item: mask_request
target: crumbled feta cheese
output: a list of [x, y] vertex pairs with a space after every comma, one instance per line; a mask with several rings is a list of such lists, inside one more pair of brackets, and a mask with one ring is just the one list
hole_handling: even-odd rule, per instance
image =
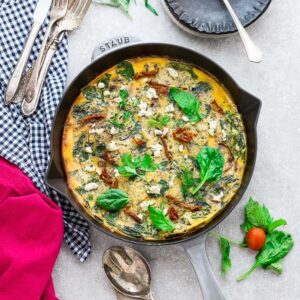
[[174, 78], [177, 78], [178, 77], [178, 73], [175, 69], [171, 68], [167, 68], [167, 70], [170, 76]]
[[117, 179], [120, 175], [119, 171], [116, 167], [114, 170], [114, 174]]
[[89, 132], [91, 134], [95, 134], [99, 135], [103, 133], [104, 131], [104, 129], [102, 128], [92, 128], [94, 129], [90, 129]]
[[218, 122], [218, 121], [212, 119], [208, 121], [209, 126], [209, 130], [208, 131], [211, 136], [214, 136], [216, 128], [217, 128]]
[[102, 89], [105, 88], [105, 84], [103, 82], [99, 82], [98, 84], [98, 88]]
[[115, 151], [119, 149], [119, 147], [117, 146], [115, 141], [111, 141], [107, 146], [107, 149], [110, 151]]
[[227, 140], [227, 135], [225, 130], [222, 130], [222, 140], [225, 141]]
[[154, 156], [156, 157], [160, 157], [162, 149], [163, 149], [163, 146], [159, 144], [155, 144], [150, 146], [153, 151]]
[[95, 170], [95, 166], [91, 165], [86, 165], [88, 166], [85, 166], [84, 170], [88, 172], [94, 172]]
[[147, 210], [149, 205], [153, 205], [154, 204], [154, 200], [148, 200], [144, 201], [140, 203], [140, 208], [141, 206], [142, 210], [146, 211]]
[[86, 146], [88, 147], [85, 147], [85, 152], [90, 153], [92, 153], [93, 152], [91, 147], [90, 146]]
[[112, 100], [112, 101], [116, 103], [119, 103], [123, 100], [119, 97], [115, 98]]
[[88, 192], [94, 190], [98, 188], [98, 184], [93, 182], [92, 182], [90, 183], [89, 183], [84, 186], [84, 190]]
[[158, 97], [158, 96], [155, 89], [153, 88], [149, 88], [146, 92], [146, 97], [151, 100], [153, 99], [157, 99]]
[[187, 116], [183, 115], [182, 118], [183, 121], [188, 122], [189, 120], [189, 118]]
[[114, 127], [111, 127], [110, 134], [114, 135], [118, 133], [120, 131]]
[[183, 152], [184, 148], [183, 145], [179, 145], [178, 150], [179, 152]]
[[154, 186], [150, 186], [147, 191], [147, 193], [152, 194], [160, 194], [160, 185], [152, 185]]
[[111, 94], [109, 90], [105, 90], [103, 94], [105, 96], [110, 96], [110, 94]]
[[100, 176], [102, 172], [101, 171], [100, 169], [96, 169], [97, 176], [98, 174]]
[[213, 200], [215, 201], [220, 202], [224, 195], [225, 194], [221, 191], [218, 195], [213, 195]]
[[150, 80], [148, 78], [144, 78], [143, 81], [145, 83], [146, 83]]
[[158, 136], [161, 136], [163, 133], [161, 130], [155, 129], [154, 130], [154, 134]]
[[168, 214], [168, 209], [166, 208], [164, 209], [163, 210], [163, 214], [166, 215]]
[[188, 159], [188, 155], [186, 153], [184, 156], [184, 159]]
[[140, 116], [144, 116], [148, 117], [153, 115], [153, 112], [150, 107], [149, 109], [147, 104], [148, 103], [146, 103], [142, 101], [141, 102], [139, 105], [139, 110], [140, 108], [138, 115]]
[[165, 111], [167, 113], [174, 112], [175, 111], [175, 107], [174, 107], [173, 103], [170, 103], [170, 104], [166, 106]]
[[163, 136], [165, 136], [169, 131], [169, 129], [168, 128], [164, 128], [163, 131]]

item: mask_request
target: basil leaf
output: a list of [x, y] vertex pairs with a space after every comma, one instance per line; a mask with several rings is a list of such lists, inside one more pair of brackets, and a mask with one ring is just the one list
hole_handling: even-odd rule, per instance
[[201, 120], [202, 119], [201, 115], [199, 111], [200, 107], [200, 103], [198, 99], [192, 94], [190, 93], [175, 87], [171, 87], [170, 90], [169, 95], [171, 99], [177, 103], [177, 104], [186, 116], [188, 117], [191, 122], [197, 122]]
[[261, 205], [251, 197], [248, 202], [245, 208], [245, 220], [241, 227], [246, 233], [252, 228], [257, 227], [261, 228], [266, 232], [271, 232], [276, 228], [280, 226], [286, 225], [287, 223], [285, 220], [281, 219], [273, 221], [273, 219], [270, 214], [268, 209], [263, 205]]
[[134, 71], [133, 67], [131, 63], [127, 61], [123, 61], [117, 65], [117, 73], [121, 75], [123, 77], [129, 81], [133, 80], [134, 76]]
[[272, 264], [277, 262], [287, 255], [293, 246], [293, 240], [290, 234], [282, 231], [273, 231], [267, 235], [266, 242], [263, 248], [259, 252], [256, 257], [256, 261], [254, 265], [244, 274], [236, 279], [239, 281], [243, 280], [251, 274], [257, 267], [262, 266], [263, 268], [267, 268]]
[[196, 187], [192, 193], [194, 195], [198, 192], [201, 187], [207, 182], [217, 181], [221, 179], [223, 169], [224, 165], [224, 159], [219, 149], [206, 146], [200, 152], [197, 157], [197, 162], [200, 168], [200, 177], [201, 181], [197, 187]]
[[152, 206], [148, 206], [148, 208], [149, 216], [154, 226], [158, 229], [169, 232], [173, 231], [175, 228], [173, 223], [168, 219], [164, 216], [163, 211], [159, 209]]
[[104, 193], [96, 199], [96, 204], [102, 208], [103, 208], [108, 211], [113, 211], [111, 212], [117, 211], [123, 208], [127, 205], [129, 201], [128, 199], [128, 195], [123, 191], [119, 189], [110, 189]]
[[149, 4], [149, 0], [145, 0], [145, 7], [151, 12], [155, 15], [158, 16], [158, 14], [156, 10]]
[[230, 244], [227, 239], [221, 238], [220, 239], [220, 247], [222, 255], [222, 261], [221, 265], [222, 275], [224, 275], [229, 271], [231, 267], [230, 250]]

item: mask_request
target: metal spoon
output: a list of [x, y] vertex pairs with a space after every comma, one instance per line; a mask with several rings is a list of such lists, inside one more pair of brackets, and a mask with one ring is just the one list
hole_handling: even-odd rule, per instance
[[113, 246], [105, 251], [103, 258], [103, 264], [105, 272], [113, 287], [122, 294], [134, 298], [149, 300], [155, 300], [150, 287], [151, 281], [151, 273], [149, 265], [144, 257], [136, 251], [128, 247]]
[[254, 43], [241, 23], [238, 18], [228, 0], [222, 0], [227, 8], [236, 26], [243, 43], [245, 49], [248, 57], [249, 61], [257, 63], [261, 62], [263, 56], [262, 52]]

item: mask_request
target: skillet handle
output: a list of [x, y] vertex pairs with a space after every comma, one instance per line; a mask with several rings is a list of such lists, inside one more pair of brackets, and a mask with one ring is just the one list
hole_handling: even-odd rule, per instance
[[201, 288], [204, 300], [225, 300], [226, 298], [223, 292], [219, 283], [216, 278], [215, 274], [214, 274], [208, 259], [205, 244], [207, 234], [205, 236], [201, 238], [196, 240], [196, 243], [191, 243], [183, 244], [182, 248], [183, 247], [192, 264], [195, 271], [197, 275]]

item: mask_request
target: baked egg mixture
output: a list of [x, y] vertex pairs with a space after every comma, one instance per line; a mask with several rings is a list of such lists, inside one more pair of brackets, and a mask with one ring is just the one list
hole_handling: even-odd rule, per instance
[[222, 84], [209, 74], [191, 64], [163, 57], [140, 57], [122, 62], [101, 74], [86, 86], [74, 102], [66, 120], [63, 133], [62, 152], [66, 176], [69, 188], [78, 203], [95, 219], [108, 229], [123, 235], [150, 240], [161, 240], [177, 235], [187, 234], [202, 227], [213, 219], [231, 200], [240, 186], [246, 164], [247, 152], [246, 138], [243, 121], [231, 96]]

